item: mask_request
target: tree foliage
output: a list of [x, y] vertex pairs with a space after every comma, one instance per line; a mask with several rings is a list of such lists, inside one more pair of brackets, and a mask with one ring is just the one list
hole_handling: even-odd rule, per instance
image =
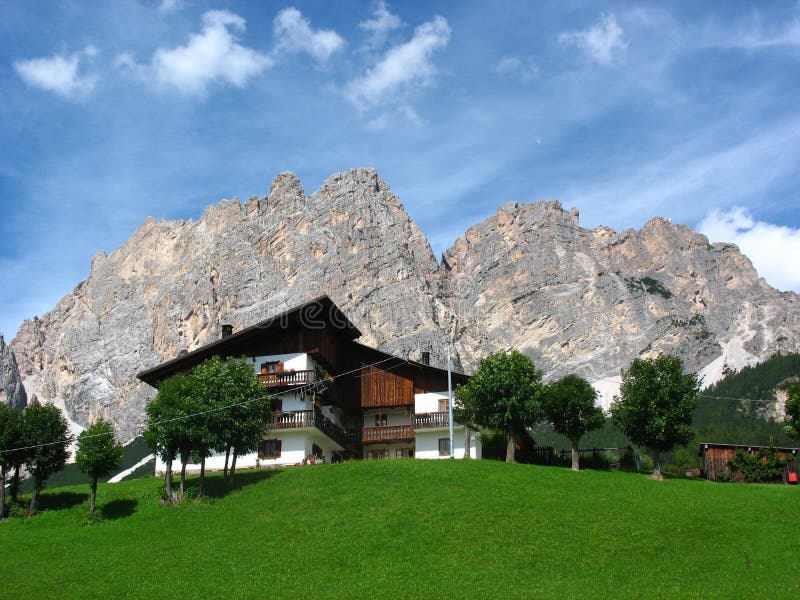
[[201, 463], [198, 497], [204, 494], [205, 460], [215, 451], [228, 452], [234, 450], [234, 466], [237, 454], [253, 451], [266, 431], [271, 414], [268, 394], [250, 365], [242, 359], [223, 359], [213, 357], [194, 367], [188, 374], [179, 374], [160, 382], [158, 395], [147, 407], [148, 420], [145, 438], [154, 450], [158, 452], [167, 465], [165, 481], [167, 499], [174, 499], [171, 480], [172, 462], [179, 457], [181, 465], [180, 496], [184, 494], [186, 464], [191, 460]]
[[682, 361], [675, 356], [662, 355], [654, 359], [635, 359], [629, 369], [623, 373], [619, 399], [615, 398], [610, 410], [613, 419], [634, 444], [646, 447], [653, 455], [654, 468], [653, 477], [662, 478], [660, 458], [661, 453], [671, 450], [675, 445], [685, 443], [692, 439], [691, 423], [699, 392], [699, 384], [695, 374], [684, 374]]
[[96, 495], [98, 478], [110, 475], [119, 465], [123, 456], [123, 447], [115, 438], [112, 423], [99, 418], [90, 427], [79, 434], [77, 442], [77, 448], [75, 459], [77, 467], [84, 473], [91, 477], [91, 488], [90, 515], [94, 513], [96, 502]]
[[164, 380], [160, 383], [156, 397], [146, 406], [147, 422], [143, 436], [152, 450], [160, 456], [166, 465], [165, 480], [165, 498], [170, 501], [175, 500], [175, 495], [172, 485], [172, 466], [185, 439], [182, 422], [188, 414], [189, 380], [187, 376], [182, 374], [178, 374]]
[[603, 427], [605, 418], [602, 408], [596, 405], [597, 393], [588, 381], [578, 375], [570, 374], [547, 386], [542, 403], [545, 418], [549, 421], [555, 432], [568, 438], [572, 443], [572, 470], [579, 470], [578, 442], [587, 432]]
[[787, 399], [785, 405], [785, 418], [784, 422], [785, 428], [785, 433], [790, 437], [800, 443], [800, 382], [795, 382], [787, 389]]
[[68, 425], [60, 410], [55, 405], [34, 403], [27, 406], [23, 412], [22, 423], [22, 439], [24, 446], [28, 447], [25, 452], [25, 463], [34, 480], [34, 485], [28, 515], [31, 516], [36, 513], [39, 493], [43, 487], [46, 480], [53, 474], [63, 468], [69, 456], [67, 449], [72, 440]]
[[24, 452], [18, 449], [23, 446], [22, 433], [22, 412], [0, 401], [0, 468], [2, 474], [0, 478], [0, 520], [6, 516], [6, 480], [9, 472], [24, 461]]
[[541, 402], [543, 389], [541, 374], [529, 357], [515, 350], [510, 352], [500, 352], [490, 355], [483, 359], [467, 384], [459, 386], [456, 390], [456, 397], [464, 414], [469, 416], [475, 424], [506, 433], [508, 437], [506, 462], [514, 462], [515, 439], [523, 429], [532, 425], [542, 418]]

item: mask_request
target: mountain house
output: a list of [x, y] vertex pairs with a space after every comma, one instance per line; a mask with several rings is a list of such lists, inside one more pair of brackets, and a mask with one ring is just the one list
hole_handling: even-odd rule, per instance
[[[157, 389], [161, 381], [177, 373], [185, 372], [212, 356], [227, 358], [244, 356], [265, 387], [271, 392], [274, 415], [271, 425], [257, 452], [238, 457], [237, 466], [247, 467], [293, 465], [320, 460], [420, 458], [463, 458], [466, 444], [471, 457], [480, 459], [481, 447], [477, 432], [466, 432], [462, 425], [454, 423], [453, 449], [450, 448], [447, 382], [447, 371], [430, 366], [425, 352], [420, 362], [400, 358], [357, 342], [361, 334], [328, 296], [323, 296], [235, 333], [225, 324], [220, 339], [137, 374], [139, 379]], [[206, 460], [206, 469], [223, 469], [224, 455], [215, 455]], [[468, 376], [452, 372], [452, 385], [467, 383]], [[157, 458], [156, 473], [163, 473], [165, 464]], [[190, 465], [188, 469], [199, 469], [199, 465]]]

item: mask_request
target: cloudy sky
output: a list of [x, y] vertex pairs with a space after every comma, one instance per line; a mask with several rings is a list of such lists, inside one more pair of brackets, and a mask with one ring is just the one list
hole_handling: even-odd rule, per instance
[[578, 206], [583, 226], [639, 227], [655, 214], [697, 227], [716, 241], [737, 242], [772, 285], [800, 292], [800, 6], [798, 2], [654, 2], [650, 3], [469, 1], [423, 2], [252, 2], [217, 0], [0, 1], [0, 331], [11, 339], [23, 319], [44, 313], [88, 274], [91, 258], [97, 250], [113, 251], [147, 218], [195, 218], [218, 199], [266, 194], [272, 178], [282, 170], [297, 173], [309, 195], [331, 174], [358, 166], [375, 166], [429, 238], [437, 255], [469, 226], [493, 214], [501, 202], [557, 198], [567, 207]]

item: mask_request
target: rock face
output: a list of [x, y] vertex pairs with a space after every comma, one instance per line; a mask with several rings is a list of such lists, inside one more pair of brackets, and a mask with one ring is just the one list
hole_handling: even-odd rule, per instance
[[12, 344], [27, 392], [64, 408], [71, 420], [84, 427], [97, 415], [113, 420], [124, 438], [138, 434], [145, 404], [154, 391], [135, 380], [135, 373], [219, 337], [223, 322], [239, 329], [326, 292], [364, 334], [363, 342], [399, 355], [418, 359], [422, 350], [430, 351], [434, 364], [443, 365], [446, 337], [454, 336], [457, 364], [471, 371], [487, 353], [503, 348], [519, 348], [530, 354], [549, 378], [574, 370], [612, 392], [620, 371], [636, 356], [670, 352], [679, 354], [691, 369], [702, 369], [709, 382], [720, 376], [724, 365], [738, 367], [780, 351], [799, 351], [800, 297], [770, 289], [735, 246], [715, 244], [688, 228], [655, 218], [638, 231], [586, 230], [579, 227], [577, 211], [564, 211], [557, 202], [501, 206], [497, 215], [469, 229], [437, 263], [428, 242], [396, 197], [372, 169], [357, 169], [331, 176], [317, 192], [307, 198], [296, 176], [282, 173], [273, 182], [268, 197], [225, 201], [206, 209], [199, 221], [146, 221], [124, 245], [109, 255], [96, 254], [89, 277], [45, 316], [24, 322]]
[[3, 335], [0, 333], [0, 400], [7, 405], [22, 410], [27, 404], [27, 397], [25, 389], [22, 383], [15, 356], [10, 347], [6, 345]]
[[504, 204], [493, 217], [469, 229], [443, 257], [441, 277], [452, 310], [460, 316], [458, 349], [465, 366], [472, 369], [486, 352], [504, 348], [519, 348], [531, 356], [550, 379], [575, 371], [593, 382], [604, 394], [603, 403], [606, 407], [618, 389], [620, 371], [637, 356], [650, 357], [664, 352], [680, 356], [689, 370], [700, 371], [706, 385], [721, 378], [724, 367], [739, 368], [778, 353], [799, 351], [800, 296], [776, 291], [759, 278], [750, 261], [731, 244], [709, 245], [707, 238], [688, 227], [655, 217], [639, 231], [628, 230], [618, 233], [605, 227], [589, 230], [579, 227], [577, 210], [565, 211], [557, 201], [519, 205], [515, 203]]

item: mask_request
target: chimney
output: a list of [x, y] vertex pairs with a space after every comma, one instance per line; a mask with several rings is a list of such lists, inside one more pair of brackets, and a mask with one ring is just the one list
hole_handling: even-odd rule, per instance
[[430, 352], [428, 351], [423, 351], [421, 354], [421, 358], [420, 362], [425, 365], [430, 365]]
[[222, 339], [226, 338], [232, 335], [233, 333], [233, 326], [230, 324], [223, 324], [222, 327]]

